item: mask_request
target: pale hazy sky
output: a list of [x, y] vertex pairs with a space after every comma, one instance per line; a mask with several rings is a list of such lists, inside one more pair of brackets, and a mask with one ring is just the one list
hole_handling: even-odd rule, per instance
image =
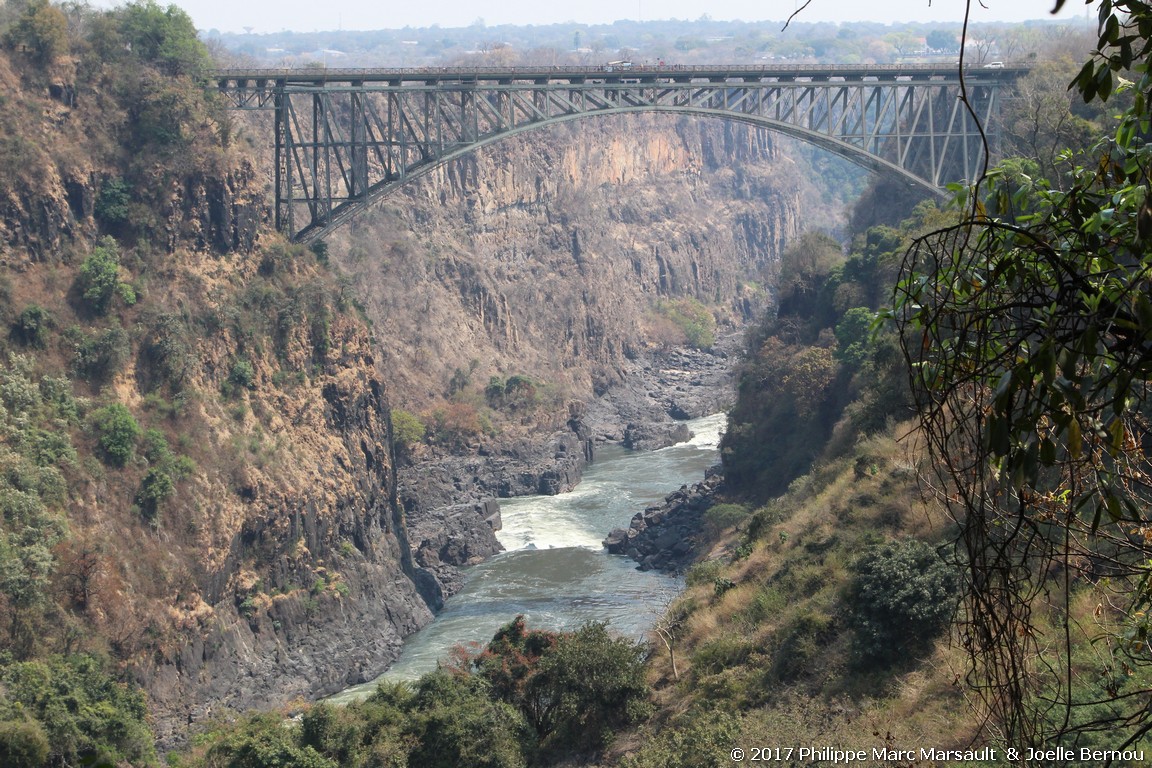
[[[622, 19], [647, 21], [667, 19], [696, 20], [706, 14], [715, 20], [767, 21], [781, 22], [800, 6], [804, 0], [581, 0], [572, 3], [553, 0], [157, 0], [162, 7], [173, 3], [187, 12], [199, 29], [238, 33], [250, 26], [254, 32], [389, 29], [438, 25], [445, 27], [464, 27], [480, 19], [490, 26], [503, 24], [536, 25], [570, 22], [599, 25]], [[797, 19], [810, 22], [825, 21], [961, 21], [964, 0], [813, 0]], [[1049, 17], [1052, 0], [984, 0], [984, 6], [973, 0], [973, 21], [1019, 21]], [[1060, 18], [1085, 17], [1084, 0], [1068, 0]], [[122, 4], [114, 0], [94, 0], [93, 5], [107, 8]]]

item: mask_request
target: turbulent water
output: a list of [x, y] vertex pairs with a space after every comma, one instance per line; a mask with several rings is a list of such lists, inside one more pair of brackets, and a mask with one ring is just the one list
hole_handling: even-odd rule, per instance
[[[611, 529], [627, 526], [632, 516], [683, 485], [699, 481], [718, 457], [717, 448], [725, 417], [719, 414], [688, 422], [694, 437], [688, 442], [656, 451], [637, 453], [614, 447], [601, 447], [577, 488], [562, 495], [525, 497], [501, 501], [503, 529], [498, 536], [506, 551], [467, 571], [465, 587], [450, 599], [432, 623], [407, 639], [401, 656], [380, 679], [413, 679], [434, 668], [456, 645], [485, 644], [499, 627], [522, 613], [531, 628], [569, 630], [589, 621], [607, 621], [612, 630], [633, 637], [642, 637], [680, 585], [675, 578], [659, 573], [638, 571], [633, 560], [607, 554], [600, 543]], [[332, 699], [348, 700], [365, 696], [375, 688], [375, 681], [346, 690]]]

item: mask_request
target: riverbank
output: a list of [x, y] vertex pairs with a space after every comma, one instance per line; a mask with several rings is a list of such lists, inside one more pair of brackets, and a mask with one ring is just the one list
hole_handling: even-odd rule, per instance
[[722, 337], [711, 351], [682, 348], [648, 353], [627, 362], [621, 384], [587, 404], [571, 403], [565, 428], [539, 438], [492, 439], [479, 446], [471, 456], [441, 456], [421, 461], [398, 471], [398, 496], [405, 511], [413, 560], [420, 569], [422, 594], [435, 611], [464, 585], [461, 568], [479, 563], [504, 549], [497, 534], [502, 524], [500, 500], [539, 494], [554, 495], [571, 491], [580, 481], [588, 464], [603, 445], [621, 445], [632, 450], [649, 451], [684, 442], [691, 437], [685, 421], [726, 410], [733, 397], [733, 368], [741, 334], [734, 331]]
[[609, 554], [624, 555], [635, 561], [641, 571], [652, 570], [680, 574], [695, 561], [699, 551], [703, 529], [702, 516], [713, 505], [715, 495], [723, 485], [723, 476], [711, 469], [703, 481], [682, 487], [669, 495], [659, 504], [653, 505], [634, 515], [627, 529], [619, 528], [612, 530], [602, 542]]
[[[533, 629], [573, 630], [590, 621], [608, 622], [613, 633], [639, 640], [645, 638], [670, 598], [682, 588], [679, 577], [663, 570], [639, 570], [635, 561], [608, 553], [601, 544], [604, 532], [627, 524], [634, 512], [658, 504], [672, 491], [699, 478], [716, 462], [719, 439], [726, 420], [722, 413], [687, 422], [695, 437], [688, 441], [656, 451], [639, 452], [612, 445], [603, 445], [578, 486], [569, 493], [508, 499], [502, 502], [503, 529], [497, 534], [505, 550], [465, 570], [461, 591], [447, 600], [431, 624], [406, 639], [399, 659], [383, 674], [386, 680], [411, 680], [431, 670], [457, 647], [474, 648], [487, 643], [498, 629], [520, 614]], [[367, 696], [376, 688], [374, 680], [333, 697], [338, 702]]]

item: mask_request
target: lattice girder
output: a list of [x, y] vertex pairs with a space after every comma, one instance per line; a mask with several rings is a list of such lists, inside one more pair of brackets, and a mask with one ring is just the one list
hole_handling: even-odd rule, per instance
[[936, 192], [949, 182], [975, 178], [984, 166], [986, 147], [995, 155], [1001, 90], [1025, 69], [981, 69], [965, 73], [961, 100], [961, 73], [955, 69], [926, 67], [810, 68], [803, 70], [712, 67], [708, 68], [630, 68], [612, 73], [603, 68], [486, 71], [472, 70], [342, 70], [216, 73], [220, 88], [233, 108], [275, 110], [276, 224], [297, 241], [313, 239], [404, 182], [477, 147], [526, 130], [588, 116], [650, 111], [711, 116], [760, 125], [804, 139], [876, 170], [886, 168]]

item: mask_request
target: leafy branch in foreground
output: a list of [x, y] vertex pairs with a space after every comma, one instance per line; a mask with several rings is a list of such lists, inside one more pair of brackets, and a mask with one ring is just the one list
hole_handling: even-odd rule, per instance
[[1152, 6], [1133, 0], [1100, 3], [1099, 51], [1072, 83], [1087, 101], [1112, 96], [1117, 72], [1134, 73], [1133, 101], [1112, 136], [1082, 155], [1067, 154], [1070, 175], [1058, 185], [1030, 176], [1024, 163], [1006, 164], [983, 180], [984, 194], [955, 190], [970, 214], [963, 222], [918, 239], [906, 255], [896, 297], [895, 314], [941, 496], [955, 514], [967, 572], [963, 641], [972, 661], [970, 681], [982, 695], [992, 724], [1008, 743], [1127, 746], [1141, 741], [1152, 728], [1152, 482], [1149, 384], [1152, 378], [1152, 149], [1144, 141], [1150, 130], [1148, 54], [1152, 51]]

